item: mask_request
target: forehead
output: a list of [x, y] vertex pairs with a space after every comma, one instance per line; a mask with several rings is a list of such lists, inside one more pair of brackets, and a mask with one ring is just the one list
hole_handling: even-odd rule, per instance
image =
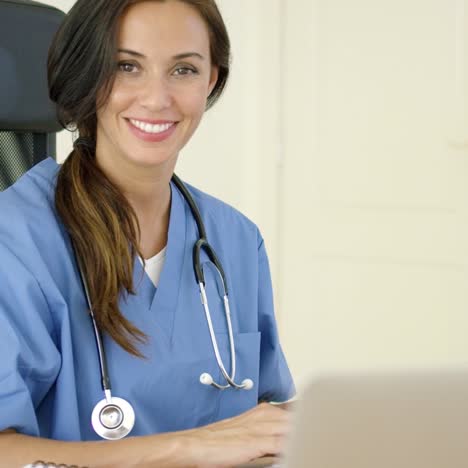
[[127, 9], [121, 19], [118, 29], [118, 46], [136, 50], [149, 56], [165, 52], [169, 55], [189, 51], [195, 51], [205, 54], [209, 53], [209, 32], [206, 23], [196, 8], [181, 1], [175, 0], [162, 1], [152, 0], [146, 0], [132, 5]]

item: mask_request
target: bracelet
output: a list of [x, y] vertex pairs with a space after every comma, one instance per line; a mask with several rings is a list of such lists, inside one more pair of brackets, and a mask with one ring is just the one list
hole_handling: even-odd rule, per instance
[[40, 460], [22, 467], [25, 468], [88, 468], [86, 467], [80, 467], [77, 465], [57, 464], [56, 464], [52, 462], [48, 462], [40, 461]]

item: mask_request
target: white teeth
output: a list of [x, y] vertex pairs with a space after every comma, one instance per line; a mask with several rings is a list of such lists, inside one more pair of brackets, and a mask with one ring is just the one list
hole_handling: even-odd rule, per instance
[[147, 133], [156, 134], [164, 132], [174, 125], [174, 123], [160, 124], [156, 124], [154, 125], [136, 120], [132, 119], [130, 119], [130, 121], [134, 126]]

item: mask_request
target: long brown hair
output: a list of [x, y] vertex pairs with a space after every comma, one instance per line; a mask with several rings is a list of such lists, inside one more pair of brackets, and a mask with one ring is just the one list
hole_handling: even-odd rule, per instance
[[[56, 103], [59, 120], [65, 128], [77, 130], [80, 136], [58, 174], [55, 198], [56, 210], [70, 235], [82, 265], [90, 291], [92, 305], [100, 331], [106, 333], [128, 352], [136, 356], [143, 357], [136, 345], [146, 340], [146, 335], [123, 316], [119, 309], [119, 299], [121, 295], [134, 294], [133, 275], [133, 264], [135, 255], [141, 255], [138, 244], [140, 233], [137, 217], [129, 202], [98, 166], [95, 159], [97, 121], [96, 112], [107, 100], [112, 89], [115, 76], [119, 19], [129, 6], [143, 0], [78, 0], [70, 11], [57, 33], [49, 50], [48, 65], [49, 94], [52, 101]], [[224, 22], [214, 0], [150, 0], [155, 1], [180, 1], [195, 7], [206, 23], [209, 31], [212, 64], [218, 67], [218, 80], [207, 101], [207, 108], [211, 107], [223, 92], [229, 75], [230, 55], [230, 43]]]

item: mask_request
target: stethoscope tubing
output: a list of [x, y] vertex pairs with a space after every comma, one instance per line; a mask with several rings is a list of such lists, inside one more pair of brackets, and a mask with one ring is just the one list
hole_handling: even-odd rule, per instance
[[106, 399], [110, 399], [111, 384], [108, 371], [107, 360], [103, 343], [102, 335], [96, 321], [88, 286], [82, 262], [73, 245], [78, 265], [81, 280], [85, 294], [89, 312], [92, 322], [97, 350], [101, 374], [101, 382], [102, 388], [106, 395]]
[[201, 252], [203, 249], [218, 270], [221, 276], [226, 294], [228, 291], [226, 277], [222, 266], [214, 250], [208, 242], [205, 228], [199, 210], [186, 186], [175, 173], [174, 175], [173, 173], [172, 180], [183, 196], [190, 208], [196, 224], [199, 235], [199, 239], [195, 244], [193, 251], [193, 265], [197, 283], [205, 283], [203, 270], [201, 266]]

